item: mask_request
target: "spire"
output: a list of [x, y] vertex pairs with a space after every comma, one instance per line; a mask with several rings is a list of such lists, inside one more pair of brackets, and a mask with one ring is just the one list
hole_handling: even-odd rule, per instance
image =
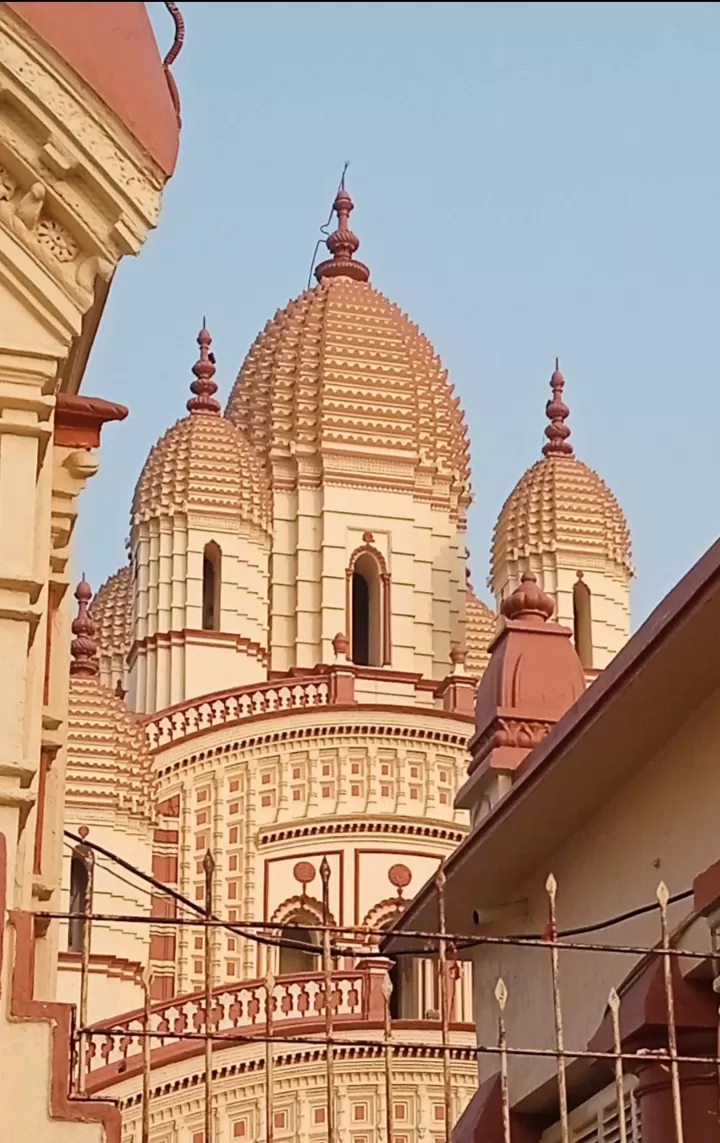
[[75, 637], [71, 644], [71, 658], [70, 671], [72, 676], [90, 678], [98, 675], [97, 644], [95, 637], [95, 625], [88, 612], [88, 606], [92, 596], [92, 590], [84, 575], [75, 590], [75, 597], [78, 602], [78, 614], [72, 625], [72, 632]]
[[203, 327], [197, 337], [197, 343], [200, 349], [200, 357], [191, 369], [196, 379], [190, 385], [191, 392], [195, 395], [187, 403], [188, 410], [192, 413], [198, 413], [216, 415], [220, 415], [220, 403], [213, 397], [217, 390], [217, 385], [214, 380], [216, 369], [213, 355], [208, 350], [213, 341], [206, 325], [203, 317]]
[[338, 217], [338, 228], [327, 238], [327, 246], [333, 257], [318, 265], [315, 270], [315, 276], [319, 282], [329, 278], [341, 276], [348, 277], [356, 281], [365, 282], [369, 280], [370, 272], [367, 266], [360, 262], [354, 261], [353, 256], [359, 248], [359, 240], [349, 227], [349, 216], [354, 207], [351, 197], [345, 188], [344, 175], [332, 208]]
[[570, 413], [562, 398], [565, 382], [559, 367], [559, 361], [556, 357], [555, 368], [550, 383], [553, 395], [546, 405], [546, 414], [551, 423], [545, 429], [545, 435], [548, 439], [542, 450], [545, 457], [562, 455], [569, 456], [573, 454], [573, 446], [567, 441], [571, 431], [565, 422]]

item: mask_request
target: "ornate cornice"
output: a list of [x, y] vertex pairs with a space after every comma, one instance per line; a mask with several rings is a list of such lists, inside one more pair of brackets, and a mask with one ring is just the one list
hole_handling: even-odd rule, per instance
[[[167, 776], [199, 761], [235, 750], [282, 744], [321, 738], [366, 736], [375, 735], [397, 741], [430, 743], [466, 749], [470, 733], [470, 726], [465, 731], [441, 729], [442, 722], [472, 722], [472, 719], [436, 709], [400, 706], [328, 707], [322, 706], [275, 712], [283, 719], [310, 714], [314, 717], [330, 715], [332, 721], [285, 727], [273, 731], [247, 735], [230, 743], [226, 741], [204, 749], [199, 749], [164, 766], [160, 764], [159, 757], [166, 751], [180, 749], [182, 740], [169, 739], [164, 744], [153, 746], [157, 776]], [[197, 729], [193, 734], [202, 735], [222, 728], [222, 719], [213, 720], [213, 710], [209, 707], [207, 724]], [[391, 721], [394, 716], [409, 716], [416, 721], [411, 725], [403, 726]], [[418, 717], [439, 722], [438, 728], [418, 724]], [[262, 721], [274, 716], [266, 714], [250, 715], [248, 721]], [[152, 715], [145, 719], [147, 728], [165, 716]]]
[[56, 399], [54, 423], [54, 443], [60, 446], [91, 449], [99, 446], [101, 428], [106, 422], [124, 420], [128, 414], [128, 410], [125, 406], [99, 398], [95, 398], [68, 393], [58, 393]]
[[[34, 35], [6, 4], [0, 12], [0, 252], [27, 304], [66, 347], [74, 337], [77, 345], [91, 339], [106, 287], [121, 256], [137, 252], [158, 216], [165, 175], [115, 115], [52, 49]], [[93, 315], [86, 331], [81, 332], [81, 316], [89, 310]], [[88, 346], [76, 352], [82, 362]], [[79, 384], [73, 368], [73, 385]]]
[[300, 825], [281, 827], [268, 827], [258, 830], [258, 847], [262, 848], [273, 844], [319, 836], [359, 834], [412, 836], [434, 841], [446, 841], [454, 845], [460, 844], [468, 830], [450, 826], [444, 823], [432, 824], [428, 822], [418, 824], [396, 817], [385, 820], [378, 818], [363, 820], [358, 819], [345, 821], [319, 821]]

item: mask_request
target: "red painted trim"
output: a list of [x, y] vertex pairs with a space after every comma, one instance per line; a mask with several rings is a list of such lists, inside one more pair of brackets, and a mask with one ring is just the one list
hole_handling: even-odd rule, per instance
[[[90, 1092], [104, 1090], [142, 1072], [142, 1054], [138, 1053], [122, 1063], [107, 1066], [90, 1073], [87, 1078], [87, 1088]], [[151, 1066], [154, 1071], [204, 1053], [204, 1043], [198, 1040], [181, 1041], [155, 1049], [151, 1055]], [[417, 1054], [427, 1058], [429, 1051], [441, 1056], [442, 1048], [439, 1040], [440, 1021], [393, 1020], [393, 1032], [411, 1031], [436, 1032], [438, 1043], [429, 1043], [427, 1038], [417, 1044]], [[282, 1022], [282, 1033], [277, 1026], [279, 1042], [286, 1031], [288, 1035], [321, 1035], [326, 1027], [324, 1018], [316, 1020], [301, 1019]], [[368, 1019], [358, 1015], [347, 1016], [335, 1016], [335, 1030], [350, 1031], [383, 1030], [383, 1021], [376, 1019]], [[475, 1024], [450, 1022], [449, 1029], [450, 1033], [475, 1033]], [[264, 1022], [253, 1028], [242, 1028], [237, 1031], [251, 1043], [254, 1030], [259, 1037], [265, 1034]], [[213, 1052], [221, 1052], [224, 1047], [236, 1048], [237, 1044], [223, 1045], [224, 1033], [213, 1037]], [[474, 1044], [450, 1044], [450, 1052], [475, 1052]], [[295, 1045], [286, 1041], [283, 1050], [289, 1054], [294, 1048], [305, 1053], [311, 1046], [304, 1043]], [[382, 1049], [382, 1041], [378, 1041], [378, 1048]], [[227, 1036], [235, 1034], [230, 1030]]]
[[[90, 5], [83, 2], [16, 2], [7, 4], [97, 95], [158, 165], [166, 176], [171, 176], [175, 166], [179, 143], [179, 126], [167, 72], [160, 57], [146, 5], [135, 2], [108, 2]], [[170, 42], [172, 33], [166, 18], [160, 26], [164, 42]], [[178, 55], [176, 49], [169, 59]]]
[[101, 428], [107, 422], [124, 420], [128, 414], [128, 410], [125, 406], [99, 398], [95, 398], [66, 393], [59, 393], [56, 398], [54, 425], [54, 443], [64, 447], [91, 449], [99, 446]]
[[50, 680], [52, 645], [54, 623], [59, 603], [58, 593], [55, 585], [51, 584], [48, 593], [48, 608], [46, 624], [46, 636], [43, 699], [43, 704], [48, 705], [50, 698]]
[[[373, 725], [372, 713], [389, 714], [401, 714], [437, 718], [474, 725], [474, 719], [472, 715], [430, 708], [425, 708], [409, 705], [376, 704], [370, 705], [354, 703], [350, 704], [344, 703], [335, 705], [328, 704], [321, 706], [270, 711], [211, 725], [197, 730], [180, 738], [171, 740], [151, 748], [150, 753], [154, 756], [177, 745], [181, 742], [187, 742], [203, 736], [207, 736], [211, 731], [240, 726], [251, 726], [257, 722], [277, 720], [304, 714], [315, 718], [326, 711], [335, 714], [352, 713], [356, 715], [356, 722]], [[145, 717], [145, 722], [154, 722], [166, 717], [169, 712], [163, 711]], [[407, 732], [411, 733], [412, 728], [407, 728]]]
[[[70, 1093], [71, 1023], [73, 1010], [71, 1005], [33, 999], [34, 983], [34, 956], [33, 917], [31, 913], [14, 910], [9, 913], [9, 919], [15, 933], [15, 943], [9, 1011], [10, 1019], [28, 1021], [43, 1021], [51, 1024], [50, 1077], [50, 1118], [74, 1122], [98, 1123], [104, 1127], [106, 1143], [121, 1143], [121, 1116], [118, 1108], [113, 1102], [71, 1098]], [[0, 851], [0, 882], [4, 885], [6, 876], [4, 839]], [[42, 1064], [35, 1075], [39, 1081], [42, 1077]]]
[[34, 875], [38, 876], [42, 875], [42, 858], [44, 825], [45, 805], [48, 773], [51, 765], [51, 753], [46, 749], [41, 749], [38, 781], [38, 788], [36, 806], [36, 815], [34, 845], [33, 870]]

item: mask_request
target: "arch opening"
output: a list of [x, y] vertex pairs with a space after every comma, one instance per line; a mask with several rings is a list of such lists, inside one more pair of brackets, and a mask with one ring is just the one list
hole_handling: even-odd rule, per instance
[[220, 602], [221, 568], [222, 557], [220, 547], [212, 540], [205, 547], [203, 553], [202, 630], [220, 631]]
[[281, 938], [283, 942], [294, 942], [299, 945], [309, 945], [318, 947], [318, 953], [313, 953], [305, 949], [284, 944], [280, 946], [279, 955], [279, 975], [295, 975], [319, 971], [319, 958], [320, 949], [316, 934], [304, 926], [296, 927], [298, 921], [302, 922], [305, 918], [296, 918], [281, 930]]
[[573, 623], [575, 648], [582, 665], [586, 669], [591, 669], [593, 664], [592, 616], [591, 611], [591, 592], [587, 585], [582, 579], [578, 578], [573, 587]]
[[[87, 865], [83, 857], [76, 853], [71, 857], [69, 910], [71, 914], [88, 913], [90, 908], [89, 895], [89, 877]], [[72, 917], [68, 923], [68, 951], [78, 953], [82, 952], [84, 946], [86, 922], [82, 917]]]
[[382, 590], [381, 571], [373, 552], [363, 552], [356, 561], [352, 570], [351, 601], [351, 658], [354, 663], [363, 666], [381, 666], [383, 661], [382, 616]]
[[[400, 958], [391, 958], [392, 964], [388, 971], [392, 989], [389, 1000], [390, 1016], [392, 1020], [404, 1020], [418, 1019], [420, 1012], [420, 995], [422, 966], [425, 962], [414, 956], [404, 956]], [[398, 916], [398, 911], [396, 911], [382, 923], [381, 927], [386, 930]]]

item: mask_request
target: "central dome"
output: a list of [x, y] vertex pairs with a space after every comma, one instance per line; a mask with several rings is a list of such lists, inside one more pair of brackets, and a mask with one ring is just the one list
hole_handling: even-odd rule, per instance
[[369, 270], [352, 257], [359, 243], [346, 224], [353, 203], [343, 188], [334, 201], [340, 227], [327, 241], [332, 257], [316, 268], [317, 284], [278, 312], [254, 341], [230, 395], [226, 416], [242, 428], [268, 467], [283, 459], [322, 456], [325, 465], [334, 456], [333, 471], [353, 457], [348, 469], [366, 474], [409, 469], [400, 477], [433, 485], [433, 500], [441, 487], [450, 499], [465, 495], [469, 485], [469, 452], [467, 432], [458, 398], [432, 345], [401, 310], [369, 284]]

